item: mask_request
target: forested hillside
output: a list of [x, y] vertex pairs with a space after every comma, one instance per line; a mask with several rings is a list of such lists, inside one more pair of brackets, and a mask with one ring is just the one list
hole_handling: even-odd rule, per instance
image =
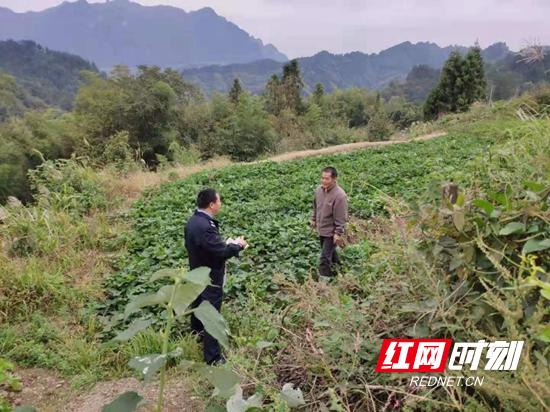
[[[75, 95], [82, 84], [81, 71], [85, 70], [97, 72], [97, 67], [93, 64], [76, 55], [50, 50], [32, 41], [0, 41], [0, 74], [7, 74], [12, 76], [16, 79], [19, 91], [15, 93], [19, 102], [15, 105], [20, 105], [32, 107], [43, 104], [69, 110], [72, 106]], [[2, 98], [0, 105], [5, 102]]]

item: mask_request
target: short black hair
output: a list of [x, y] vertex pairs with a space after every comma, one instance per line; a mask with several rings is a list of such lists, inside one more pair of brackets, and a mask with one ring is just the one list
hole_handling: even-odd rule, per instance
[[327, 172], [331, 173], [331, 177], [334, 178], [336, 178], [338, 175], [338, 173], [335, 167], [329, 166], [330, 167], [326, 167], [321, 171], [323, 172]]
[[197, 207], [200, 209], [205, 209], [209, 207], [210, 203], [215, 202], [216, 202], [218, 194], [218, 193], [215, 189], [209, 188], [207, 188], [202, 190], [198, 193], [197, 200]]

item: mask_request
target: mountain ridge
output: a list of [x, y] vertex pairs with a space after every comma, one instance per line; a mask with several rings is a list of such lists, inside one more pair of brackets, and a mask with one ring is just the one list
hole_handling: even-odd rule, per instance
[[[321, 83], [328, 92], [341, 88], [360, 87], [376, 90], [382, 89], [393, 81], [405, 79], [414, 66], [426, 65], [436, 69], [440, 69], [453, 49], [463, 53], [469, 49], [465, 46], [455, 45], [442, 47], [432, 42], [416, 42], [405, 41], [377, 53], [365, 53], [358, 51], [336, 54], [323, 50], [309, 57], [297, 58], [305, 85], [304, 89], [306, 93], [311, 93], [317, 83]], [[273, 74], [280, 75], [284, 63], [265, 59], [245, 64], [215, 65], [186, 69], [181, 72], [186, 80], [196, 83], [208, 94], [215, 92], [228, 92], [235, 77], [239, 78], [245, 89], [257, 94], [262, 92], [266, 83]], [[505, 43], [499, 42], [489, 46], [483, 50], [484, 57], [491, 62], [505, 57], [511, 51]]]
[[276, 61], [288, 61], [287, 57], [271, 44], [254, 37], [209, 7], [189, 12], [176, 7], [164, 5], [146, 6], [127, 0], [114, 0], [103, 3], [89, 3], [85, 0], [78, 0], [74, 2], [64, 2], [57, 6], [37, 12], [16, 13], [7, 8], [0, 8], [0, 40], [31, 40], [51, 49], [76, 54], [96, 63], [101, 69], [109, 69], [118, 64], [123, 64], [133, 67], [143, 64], [177, 68], [193, 67], [211, 64], [243, 63], [265, 58], [270, 58]]

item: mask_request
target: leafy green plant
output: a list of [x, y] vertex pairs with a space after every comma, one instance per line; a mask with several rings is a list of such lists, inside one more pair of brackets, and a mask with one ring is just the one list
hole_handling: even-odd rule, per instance
[[340, 173], [340, 183], [349, 195], [351, 215], [363, 219], [387, 213], [384, 204], [386, 195], [399, 197], [404, 200], [416, 200], [429, 183], [460, 168], [464, 163], [492, 144], [496, 138], [480, 138], [462, 133], [430, 141], [391, 146], [383, 149], [312, 158], [280, 164], [269, 162], [251, 165], [241, 165], [200, 173], [179, 181], [164, 185], [159, 191], [152, 191], [134, 205], [130, 217], [134, 228], [128, 235], [128, 253], [120, 262], [121, 271], [107, 279], [108, 300], [98, 305], [100, 315], [111, 317], [123, 311], [130, 295], [150, 289], [149, 276], [163, 267], [183, 266], [187, 255], [181, 244], [182, 231], [185, 221], [193, 212], [196, 193], [200, 188], [214, 184], [220, 190], [225, 207], [220, 218], [224, 225], [224, 232], [230, 237], [245, 232], [251, 244], [250, 251], [236, 262], [228, 261], [228, 276], [226, 288], [230, 296], [240, 296], [251, 283], [265, 296], [277, 289], [272, 276], [279, 275], [302, 282], [316, 270], [318, 255], [318, 239], [307, 227], [311, 204], [311, 196], [318, 182], [320, 170], [328, 164], [336, 166]]
[[[21, 391], [21, 384], [18, 378], [13, 375], [12, 372], [14, 368], [13, 364], [5, 359], [0, 358], [0, 388], [4, 388], [8, 391]], [[11, 410], [7, 401], [7, 400], [0, 396], [0, 412], [9, 411]]]
[[[138, 372], [143, 379], [149, 380], [160, 371], [160, 382], [156, 410], [162, 411], [166, 377], [166, 366], [169, 361], [177, 359], [181, 356], [182, 352], [180, 348], [168, 353], [169, 342], [173, 324], [175, 320], [193, 314], [202, 322], [206, 331], [227, 348], [229, 344], [228, 337], [228, 330], [224, 320], [217, 310], [207, 301], [203, 301], [199, 306], [193, 309], [189, 309], [190, 305], [210, 283], [209, 268], [201, 267], [188, 272], [180, 269], [165, 269], [155, 272], [151, 278], [151, 282], [166, 278], [172, 279], [173, 284], [161, 286], [155, 293], [138, 295], [131, 299], [125, 310], [125, 319], [144, 307], [160, 305], [163, 309], [166, 322], [162, 332], [162, 353], [134, 357], [129, 361], [129, 366]], [[107, 411], [118, 412], [135, 410], [140, 400], [138, 394], [128, 392], [123, 394], [102, 410]], [[115, 336], [114, 340], [121, 342], [127, 341], [140, 332], [152, 326], [153, 320], [138, 318], [131, 323], [128, 328]], [[215, 368], [211, 367], [206, 370], [216, 379], [219, 373], [232, 373], [230, 372], [222, 372]], [[221, 383], [226, 381], [221, 377]]]
[[[525, 122], [484, 120], [500, 116], [501, 107], [466, 113], [446, 121], [456, 130], [466, 121], [476, 121], [469, 129], [461, 128], [445, 137], [369, 151], [308, 159], [280, 164], [268, 163], [231, 167], [199, 174], [163, 187], [136, 204], [132, 216], [135, 225], [124, 270], [110, 279], [108, 285], [114, 290], [147, 290], [146, 275], [163, 267], [183, 264], [186, 256], [180, 245], [183, 222], [192, 213], [194, 193], [203, 186], [215, 184], [220, 190], [226, 207], [221, 218], [227, 236], [245, 232], [250, 240], [250, 253], [228, 266], [226, 317], [236, 333], [231, 357], [243, 375], [273, 403], [282, 402], [281, 387], [291, 382], [303, 389], [309, 401], [314, 399], [337, 410], [352, 404], [360, 410], [373, 410], [395, 400], [412, 407], [499, 407], [512, 409], [514, 400], [536, 408], [545, 391], [543, 386], [548, 333], [545, 301], [548, 268], [547, 227], [548, 126], [542, 121]], [[507, 332], [530, 343], [525, 348], [531, 355], [519, 377], [528, 381], [526, 386], [514, 376], [504, 376], [473, 395], [463, 392], [455, 396], [438, 390], [417, 398], [399, 378], [371, 373], [376, 354], [368, 348], [379, 347], [381, 336], [448, 337], [467, 341], [488, 336], [500, 337]], [[317, 183], [319, 170], [328, 163], [336, 166], [340, 172], [340, 183], [349, 195], [351, 214], [359, 226], [357, 239], [344, 253], [346, 264], [343, 276], [335, 285], [319, 286], [308, 279], [317, 264], [318, 245], [314, 234], [306, 229], [311, 192]], [[457, 204], [440, 206], [440, 183], [452, 179], [463, 188]], [[483, 251], [477, 244], [478, 239], [505, 256], [498, 260], [513, 276], [502, 275], [490, 258], [499, 254]], [[112, 296], [111, 307], [102, 313], [116, 316], [128, 297], [122, 292]], [[272, 340], [273, 346], [259, 349], [257, 343]], [[498, 384], [509, 389], [499, 394]], [[520, 307], [526, 310], [517, 321]], [[362, 239], [368, 229], [369, 241]], [[148, 315], [158, 319], [157, 312]]]
[[[499, 375], [497, 385], [489, 385], [479, 390], [476, 399], [484, 405], [499, 405], [505, 409], [519, 403], [526, 409], [541, 407], [548, 396], [548, 380], [542, 371], [548, 368], [550, 317], [549, 307], [550, 289], [550, 222], [548, 218], [550, 186], [550, 134], [544, 123], [532, 121], [509, 130], [511, 140], [485, 154], [466, 166], [475, 173], [468, 176], [457, 176], [466, 185], [454, 205], [436, 198], [420, 207], [411, 221], [423, 229], [419, 240], [419, 247], [427, 261], [452, 289], [460, 304], [456, 309], [445, 304], [445, 315], [439, 313], [435, 306], [422, 308], [429, 315], [418, 321], [416, 327], [438, 335], [452, 330], [454, 338], [474, 339], [492, 336], [525, 341], [526, 351], [518, 377]], [[434, 323], [434, 318], [443, 320]]]

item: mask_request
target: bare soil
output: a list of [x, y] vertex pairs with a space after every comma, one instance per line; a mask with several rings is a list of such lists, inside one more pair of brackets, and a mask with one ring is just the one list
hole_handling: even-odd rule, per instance
[[[145, 384], [134, 378], [124, 378], [108, 381], [99, 382], [89, 390], [79, 392], [71, 390], [70, 382], [60, 377], [54, 371], [37, 368], [29, 369], [17, 369], [16, 374], [22, 382], [22, 390], [18, 392], [0, 392], [0, 394], [5, 396], [13, 406], [29, 405], [35, 408], [40, 412], [101, 412], [103, 406], [110, 403], [121, 394], [128, 391], [134, 391], [143, 397], [138, 412], [154, 412], [158, 393], [158, 381]], [[201, 400], [191, 395], [189, 384], [180, 378], [173, 376], [168, 379], [164, 395], [164, 405], [163, 412], [200, 412], [204, 410]]]

